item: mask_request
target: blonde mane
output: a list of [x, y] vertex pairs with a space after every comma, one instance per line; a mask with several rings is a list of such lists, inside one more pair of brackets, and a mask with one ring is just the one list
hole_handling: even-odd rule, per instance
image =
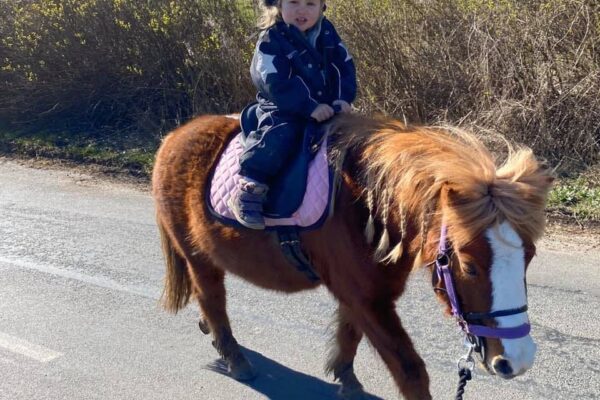
[[[494, 224], [507, 221], [523, 236], [533, 241], [537, 240], [543, 232], [545, 224], [544, 208], [548, 191], [553, 178], [550, 170], [538, 162], [529, 148], [508, 149], [508, 158], [499, 166], [490, 152], [475, 135], [464, 130], [448, 127], [408, 127], [395, 120], [369, 119], [358, 116], [344, 116], [334, 121], [332, 131], [339, 135], [337, 148], [340, 153], [345, 149], [354, 151], [361, 166], [362, 176], [356, 177], [366, 183], [366, 203], [371, 213], [375, 213], [385, 228], [376, 253], [379, 260], [395, 261], [402, 253], [402, 239], [385, 258], [389, 246], [387, 230], [390, 213], [396, 213], [399, 222], [400, 238], [404, 236], [407, 215], [420, 218], [423, 241], [434, 213], [443, 213], [444, 223], [453, 228], [453, 240], [464, 243]], [[373, 234], [368, 225], [366, 231], [367, 236]]]

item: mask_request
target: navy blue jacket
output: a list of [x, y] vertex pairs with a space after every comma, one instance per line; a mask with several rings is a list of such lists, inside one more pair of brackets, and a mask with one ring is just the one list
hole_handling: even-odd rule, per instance
[[309, 43], [309, 39], [298, 29], [281, 21], [262, 32], [258, 41], [251, 66], [252, 81], [258, 90], [257, 100], [264, 111], [279, 110], [282, 115], [288, 115], [293, 118], [301, 117], [308, 119], [316, 107], [321, 103], [330, 104], [336, 100], [343, 100], [350, 104], [355, 100], [357, 87], [355, 67], [351, 57], [336, 31], [332, 23], [323, 17], [314, 29], [313, 36], [314, 46]]

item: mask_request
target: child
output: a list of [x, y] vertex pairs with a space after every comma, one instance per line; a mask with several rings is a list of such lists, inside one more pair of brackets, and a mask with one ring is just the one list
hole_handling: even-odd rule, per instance
[[251, 78], [258, 91], [257, 98], [259, 105], [257, 109], [258, 128], [248, 135], [243, 153], [240, 158], [241, 178], [237, 192], [228, 203], [239, 223], [251, 229], [264, 229], [263, 205], [270, 181], [298, 148], [305, 125], [311, 117], [320, 123], [334, 116], [333, 106], [338, 106], [342, 112], [349, 112], [356, 95], [356, 76], [353, 61], [331, 22], [324, 17], [325, 0], [264, 0], [263, 13], [258, 26], [264, 30], [260, 34], [251, 66]]

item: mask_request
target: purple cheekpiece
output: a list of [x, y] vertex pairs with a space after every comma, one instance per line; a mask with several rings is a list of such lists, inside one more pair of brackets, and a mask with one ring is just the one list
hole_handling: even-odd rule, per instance
[[[483, 325], [470, 324], [468, 315], [472, 313], [463, 313], [460, 308], [458, 297], [455, 289], [452, 274], [450, 267], [450, 255], [447, 246], [447, 228], [446, 224], [442, 224], [440, 235], [438, 258], [435, 263], [438, 278], [443, 280], [446, 287], [446, 291], [451, 307], [452, 315], [456, 318], [459, 325], [465, 334], [479, 337], [483, 337], [503, 339], [515, 339], [527, 336], [530, 332], [531, 327], [529, 323], [525, 323], [515, 327], [506, 328], [490, 327]], [[494, 314], [503, 315], [512, 315], [521, 313], [527, 310], [526, 305], [517, 309], [492, 311], [488, 313], [476, 313], [490, 319]]]

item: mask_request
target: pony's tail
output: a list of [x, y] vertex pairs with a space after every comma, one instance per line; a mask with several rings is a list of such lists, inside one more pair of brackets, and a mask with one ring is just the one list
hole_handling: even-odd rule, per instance
[[165, 275], [163, 292], [161, 296], [161, 302], [163, 307], [169, 312], [176, 313], [188, 304], [192, 291], [191, 283], [186, 266], [186, 262], [183, 257], [179, 255], [173, 246], [171, 239], [160, 221], [157, 221], [161, 239], [161, 243], [166, 265], [166, 275]]

